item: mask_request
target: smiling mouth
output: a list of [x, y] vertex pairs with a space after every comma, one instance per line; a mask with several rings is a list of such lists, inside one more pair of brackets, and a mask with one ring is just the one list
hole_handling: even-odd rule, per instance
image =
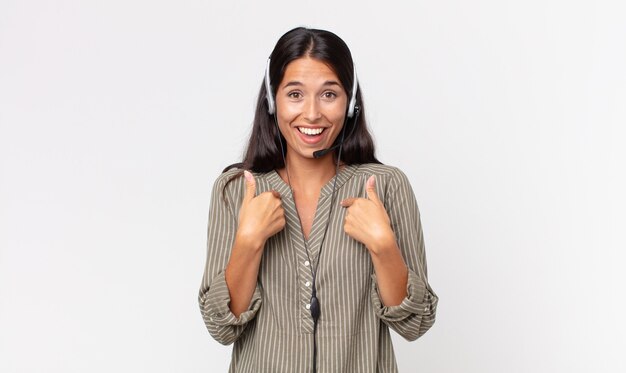
[[312, 128], [302, 127], [298, 127], [299, 132], [308, 136], [316, 136], [321, 134], [321, 133], [326, 129], [322, 127], [320, 128]]

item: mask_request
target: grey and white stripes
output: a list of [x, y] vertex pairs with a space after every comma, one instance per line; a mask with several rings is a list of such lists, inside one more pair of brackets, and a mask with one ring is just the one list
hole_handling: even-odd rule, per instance
[[[311, 264], [307, 256], [295, 206], [289, 188], [276, 172], [255, 174], [258, 193], [274, 189], [281, 194], [287, 222], [285, 228], [267, 241], [260, 266], [258, 281], [249, 309], [236, 318], [229, 310], [229, 294], [224, 275], [237, 227], [238, 213], [245, 190], [243, 176], [228, 182], [239, 170], [231, 170], [221, 175], [214, 184], [209, 215], [206, 265], [199, 296], [201, 312], [210, 334], [222, 344], [234, 343], [230, 372], [310, 372], [312, 367], [313, 337], [313, 320], [307, 307], [311, 297], [312, 276], [309, 266], [318, 264], [316, 288], [321, 308], [317, 331], [318, 357], [318, 372], [397, 372], [389, 327], [408, 340], [414, 340], [426, 332], [434, 323], [438, 299], [428, 283], [423, 235], [419, 212], [412, 189], [405, 175], [398, 168], [374, 164], [345, 166], [337, 177], [337, 194], [326, 238], [320, 256], [320, 247], [330, 208], [333, 179], [321, 191], [316, 213], [307, 243]], [[338, 203], [347, 197], [365, 197], [365, 182], [370, 175], [376, 175], [376, 190], [388, 213], [402, 254], [409, 269], [408, 295], [399, 306], [387, 307], [382, 305], [376, 285], [376, 278], [370, 256], [365, 247], [345, 234], [343, 226], [345, 210]]]

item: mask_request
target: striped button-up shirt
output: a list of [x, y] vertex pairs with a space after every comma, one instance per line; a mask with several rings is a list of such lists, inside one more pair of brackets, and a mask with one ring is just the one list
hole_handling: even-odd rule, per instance
[[[416, 340], [434, 324], [438, 298], [428, 283], [423, 235], [418, 207], [407, 177], [397, 168], [376, 164], [345, 166], [337, 176], [334, 206], [330, 212], [334, 178], [322, 188], [310, 234], [305, 243], [294, 201], [289, 187], [276, 172], [255, 174], [257, 194], [274, 189], [280, 193], [286, 219], [284, 229], [266, 241], [260, 265], [257, 283], [249, 308], [236, 318], [229, 308], [230, 297], [224, 275], [238, 225], [238, 213], [246, 190], [243, 176], [232, 179], [241, 170], [233, 169], [220, 175], [214, 184], [209, 212], [207, 260], [199, 296], [201, 313], [210, 334], [222, 344], [234, 344], [229, 372], [286, 372], [290, 373], [312, 372], [314, 322], [309, 309], [313, 277], [311, 268], [316, 269], [316, 288], [321, 310], [316, 333], [318, 372], [398, 372], [389, 330], [393, 330], [408, 340]], [[376, 175], [376, 190], [388, 214], [400, 249], [408, 268], [407, 297], [397, 306], [382, 305], [370, 255], [364, 245], [348, 236], [343, 229], [345, 210], [338, 203], [348, 197], [366, 197], [365, 184], [370, 175]], [[328, 224], [325, 240], [321, 239]]]

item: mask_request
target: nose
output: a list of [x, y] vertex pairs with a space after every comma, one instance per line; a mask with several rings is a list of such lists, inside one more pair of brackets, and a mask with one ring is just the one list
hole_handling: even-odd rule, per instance
[[322, 115], [321, 114], [319, 102], [316, 97], [311, 97], [313, 98], [309, 98], [305, 104], [304, 111], [304, 119], [310, 122], [314, 122], [320, 119]]

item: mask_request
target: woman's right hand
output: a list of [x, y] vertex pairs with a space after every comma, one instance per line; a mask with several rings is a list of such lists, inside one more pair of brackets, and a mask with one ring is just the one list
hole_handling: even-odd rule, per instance
[[262, 249], [267, 239], [280, 231], [284, 228], [286, 222], [281, 200], [279, 193], [274, 190], [262, 193], [256, 196], [256, 183], [253, 175], [248, 171], [244, 171], [245, 182], [246, 188], [239, 214], [237, 237], [238, 242], [246, 242], [248, 246], [258, 250]]

